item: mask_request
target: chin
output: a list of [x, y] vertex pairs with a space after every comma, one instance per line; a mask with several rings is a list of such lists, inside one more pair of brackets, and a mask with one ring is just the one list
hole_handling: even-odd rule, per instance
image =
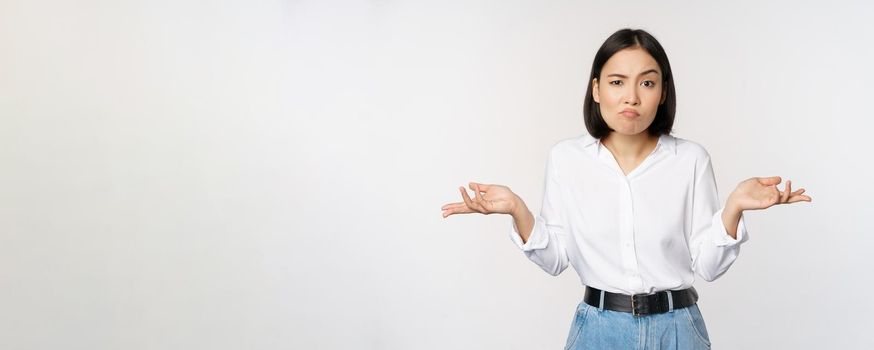
[[627, 136], [632, 136], [647, 132], [648, 129], [651, 124], [651, 122], [639, 129], [636, 128], [641, 125], [638, 123], [628, 123], [622, 126], [617, 127], [608, 123], [608, 125], [615, 133]]
[[641, 133], [646, 133], [648, 128], [644, 128], [641, 130], [636, 130], [625, 128], [618, 128], [610, 126], [614, 133], [615, 133], [627, 136], [632, 136], [637, 135]]

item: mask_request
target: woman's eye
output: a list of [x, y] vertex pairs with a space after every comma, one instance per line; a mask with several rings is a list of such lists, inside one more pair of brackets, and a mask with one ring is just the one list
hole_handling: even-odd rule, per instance
[[653, 87], [655, 86], [655, 82], [653, 81], [644, 81], [643, 84], [648, 87]]
[[615, 81], [610, 81], [610, 84], [615, 85], [620, 85], [622, 82], [618, 80], [613, 80]]

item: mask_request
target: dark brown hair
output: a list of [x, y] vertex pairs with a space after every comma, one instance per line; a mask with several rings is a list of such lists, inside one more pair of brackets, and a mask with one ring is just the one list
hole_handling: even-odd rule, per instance
[[651, 35], [642, 29], [634, 30], [626, 28], [618, 31], [611, 35], [602, 45], [595, 56], [590, 75], [587, 83], [588, 87], [584, 101], [584, 122], [589, 133], [596, 138], [601, 138], [607, 136], [614, 130], [608, 126], [601, 115], [599, 103], [594, 101], [592, 83], [593, 79], [597, 77], [600, 85], [600, 77], [603, 66], [618, 51], [628, 48], [640, 47], [653, 57], [661, 69], [663, 81], [663, 92], [666, 96], [664, 102], [659, 105], [656, 115], [648, 129], [649, 135], [658, 136], [671, 133], [673, 125], [676, 107], [676, 97], [671, 68], [666, 53], [658, 41]]

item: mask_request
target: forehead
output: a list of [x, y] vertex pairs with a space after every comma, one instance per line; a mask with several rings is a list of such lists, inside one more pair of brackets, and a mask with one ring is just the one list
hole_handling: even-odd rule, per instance
[[636, 47], [634, 48], [627, 48], [619, 51], [609, 58], [602, 68], [602, 74], [618, 73], [635, 74], [652, 69], [658, 70], [661, 75], [658, 63], [648, 52], [641, 48]]

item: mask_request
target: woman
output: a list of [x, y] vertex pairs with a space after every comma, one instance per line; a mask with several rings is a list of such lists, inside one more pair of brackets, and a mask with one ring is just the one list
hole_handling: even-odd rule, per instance
[[670, 64], [663, 48], [650, 34], [642, 30], [621, 29], [608, 38], [595, 56], [584, 104], [586, 134], [554, 143], [547, 160], [544, 196], [540, 215], [534, 216], [522, 199], [505, 186], [469, 183], [475, 195], [472, 200], [461, 186], [462, 202], [443, 205], [443, 217], [465, 213], [510, 214], [513, 220], [510, 236], [527, 257], [553, 276], [573, 265], [586, 289], [584, 298], [577, 307], [565, 349], [710, 349], [710, 340], [697, 303], [698, 295], [692, 287], [695, 274], [710, 282], [724, 274], [738, 256], [740, 244], [748, 239], [742, 213], [746, 210], [758, 210], [781, 204], [812, 200], [802, 189], [793, 192], [788, 179], [782, 192], [776, 187], [782, 180], [779, 176], [750, 178], [740, 183], [720, 208], [710, 155], [702, 146], [692, 141], [671, 136], [676, 100]]

